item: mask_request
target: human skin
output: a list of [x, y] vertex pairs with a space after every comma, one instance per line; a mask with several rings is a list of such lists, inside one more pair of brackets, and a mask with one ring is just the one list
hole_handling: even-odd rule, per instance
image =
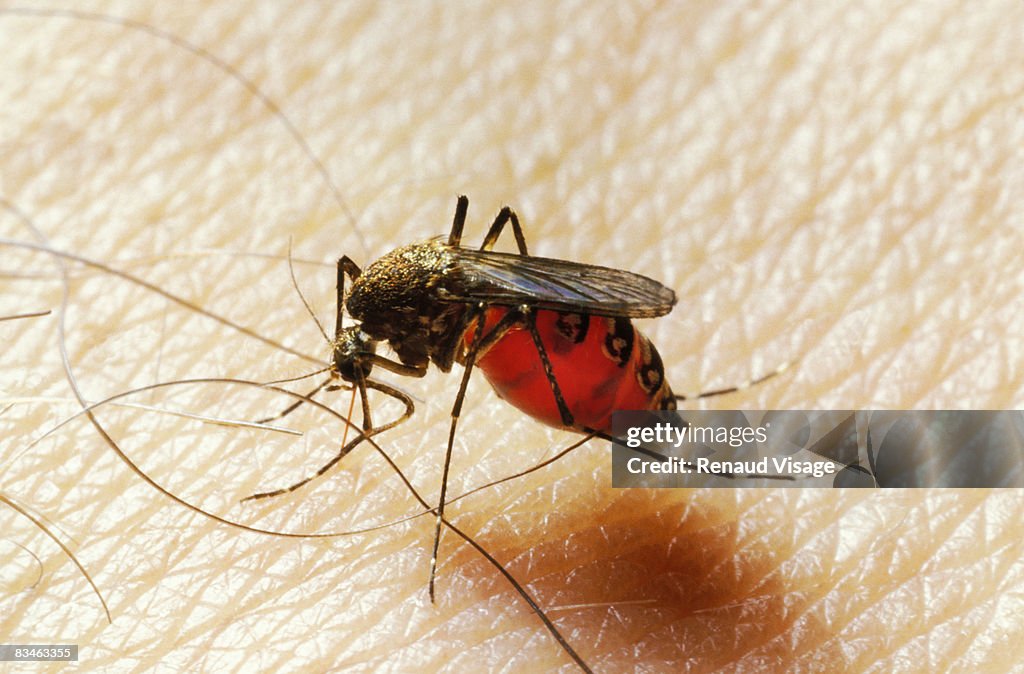
[[[308, 141], [344, 200], [343, 208], [278, 117], [224, 70], [158, 34], [94, 19], [0, 13], [0, 42], [9, 53], [0, 69], [0, 197], [31, 218], [51, 246], [109, 264], [318, 360], [329, 350], [294, 292], [283, 258], [291, 240], [299, 283], [327, 330], [334, 328], [333, 261], [345, 252], [362, 265], [397, 245], [447, 233], [457, 193], [472, 200], [465, 241], [474, 243], [504, 203], [519, 211], [532, 253], [636, 270], [674, 287], [681, 300], [672, 315], [640, 326], [657, 344], [678, 394], [720, 388], [796, 362], [767, 383], [706, 404], [743, 409], [1013, 409], [1021, 404], [1021, 223], [1024, 74], [1017, 32], [1024, 6], [1005, 3], [879, 4], [680, 4], [676, 6], [493, 4], [200, 5], [75, 3], [75, 10], [130, 18], [202, 46], [258, 84]], [[1007, 671], [1022, 658], [1021, 493], [1013, 490], [613, 490], [607, 444], [595, 442], [548, 468], [450, 506], [449, 518], [506, 565], [594, 670]], [[193, 513], [142, 481], [81, 417], [30, 448], [33, 439], [77, 410], [60, 357], [61, 281], [55, 257], [4, 245], [3, 269], [40, 275], [4, 281], [0, 314], [54, 308], [50, 317], [1, 324], [0, 394], [17, 401], [2, 414], [3, 492], [59, 523], [110, 605], [111, 625], [76, 569], [18, 513], [3, 511], [4, 531], [44, 562], [40, 582], [21, 548], [5, 545], [0, 641], [78, 643], [88, 667], [164, 665], [182, 669], [569, 669], [572, 662], [496, 570], [449, 532], [442, 542], [436, 604], [425, 592], [433, 526], [427, 517], [352, 538], [297, 540], [241, 531]], [[306, 408], [280, 422], [307, 434], [302, 438], [185, 421], [156, 411], [104, 408], [96, 418], [150, 477], [180, 497], [235, 522], [295, 533], [336, 531], [395, 520], [420, 509], [387, 467], [364, 446], [315, 484], [267, 504], [237, 504], [240, 498], [308, 476], [336, 450], [343, 427], [321, 410]], [[205, 376], [269, 380], [303, 374], [317, 367], [127, 281], [70, 264], [70, 298], [63, 316], [69, 359], [83, 397], [93, 401], [156, 382]], [[542, 427], [501, 401], [474, 375], [457, 437], [450, 489], [455, 495], [544, 459], [577, 437]], [[415, 417], [378, 439], [429, 502], [436, 497], [449, 414], [462, 370], [414, 381], [380, 375], [418, 398]], [[249, 421], [290, 404], [285, 396], [211, 383], [136, 395], [131, 401]], [[19, 216], [7, 209], [0, 217], [3, 238], [37, 241]], [[345, 415], [350, 396], [336, 391], [319, 398]]]

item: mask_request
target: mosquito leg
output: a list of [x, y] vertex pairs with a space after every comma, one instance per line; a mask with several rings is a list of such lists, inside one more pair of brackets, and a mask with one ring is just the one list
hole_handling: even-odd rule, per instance
[[347, 257], [341, 257], [337, 263], [336, 290], [336, 311], [335, 334], [335, 341], [337, 342], [344, 328], [343, 325], [344, 299], [345, 293], [345, 276], [343, 264]]
[[443, 519], [448, 477], [458, 419], [460, 415], [471, 372], [473, 368], [482, 337], [484, 325], [484, 313], [482, 305], [477, 313], [473, 340], [464, 362], [464, 372], [451, 414], [452, 418], [443, 468], [441, 487], [437, 509], [437, 514], [433, 547], [430, 565], [430, 573], [428, 585], [428, 591], [432, 604], [435, 596], [434, 592], [438, 552]]
[[[582, 428], [583, 432], [587, 433], [591, 436], [611, 442], [618, 442], [621, 444], [625, 444], [622, 439], [618, 439], [606, 432], [586, 426]], [[656, 460], [663, 461], [668, 461], [670, 457], [642, 445], [635, 448], [630, 448], [632, 451], [646, 455]]]
[[784, 372], [792, 362], [786, 362], [775, 370], [757, 379], [751, 380], [729, 387], [710, 391], [702, 392], [694, 396], [690, 397], [682, 395], [675, 395], [675, 399], [680, 402], [690, 400], [709, 398], [736, 392], [758, 385]]
[[450, 234], [448, 241], [448, 245], [452, 247], [459, 247], [463, 231], [468, 210], [468, 198], [464, 195], [460, 195], [457, 200], [457, 205]]
[[536, 326], [536, 315], [527, 309], [522, 309], [523, 313], [526, 314], [526, 324], [529, 330], [542, 363], [563, 423], [567, 427], [575, 427], [574, 418], [565, 401], [556, 378], [548, 355]]
[[371, 411], [366, 390], [367, 386], [366, 378], [361, 376], [356, 380], [356, 385], [360, 398], [363, 418], [362, 427], [365, 432], [373, 429]]
[[[690, 398], [684, 395], [675, 395], [675, 400], [680, 402], [714, 397], [736, 392], [758, 385], [784, 372], [792, 362], [786, 362], [775, 370], [757, 379], [747, 381], [730, 387], [709, 391], [702, 392]], [[786, 476], [762, 474], [747, 474], [741, 475], [730, 473], [723, 473], [719, 476], [731, 478], [769, 479], [783, 481], [792, 481], [796, 478], [790, 476]]]
[[349, 442], [329, 461], [320, 468], [314, 474], [287, 487], [267, 492], [257, 493], [242, 499], [240, 503], [274, 497], [290, 493], [302, 487], [328, 471], [350, 452], [368, 436], [364, 432]]
[[507, 312], [492, 329], [480, 339], [477, 348], [476, 360], [478, 360], [484, 357], [491, 348], [509, 332], [512, 328], [525, 326], [526, 322], [524, 314], [519, 310], [515, 310]]
[[279, 496], [293, 492], [326, 473], [362, 442], [367, 439], [397, 426], [409, 418], [415, 409], [412, 399], [404, 393], [387, 385], [369, 380], [365, 380], [360, 387], [361, 395], [365, 396], [365, 388], [371, 388], [377, 390], [399, 401], [405, 406], [405, 410], [399, 418], [377, 428], [366, 427], [360, 435], [344, 445], [335, 456], [322, 466], [312, 475], [285, 488], [254, 494], [245, 498], [240, 502], [244, 502]]
[[336, 313], [335, 336], [336, 341], [340, 336], [343, 329], [343, 320], [345, 289], [345, 275], [347, 274], [353, 281], [359, 277], [361, 273], [360, 268], [347, 256], [343, 256], [338, 260], [337, 267], [336, 294]]
[[424, 363], [420, 365], [407, 365], [400, 362], [393, 361], [382, 356], [374, 354], [367, 354], [366, 359], [376, 367], [380, 367], [396, 374], [408, 377], [421, 378], [426, 375], [428, 364]]
[[501, 209], [489, 229], [480, 248], [481, 251], [490, 251], [498, 240], [506, 224], [511, 222], [514, 235], [520, 255], [525, 256], [529, 255], [523, 232], [516, 212], [507, 206]]
[[346, 255], [339, 259], [338, 266], [343, 269], [344, 273], [348, 275], [353, 281], [361, 275], [361, 268], [351, 259]]
[[405, 409], [402, 415], [395, 420], [374, 429], [374, 434], [379, 434], [396, 427], [410, 418], [413, 414], [415, 410], [414, 404], [411, 398], [406, 394], [397, 389], [385, 384], [371, 380], [366, 380], [365, 385], [369, 388], [379, 391], [403, 403]]
[[[363, 429], [368, 432], [372, 430], [376, 433], [380, 433], [395, 427], [412, 416], [415, 408], [411, 398], [401, 391], [388, 385], [361, 376], [355, 383], [360, 396], [363, 416]], [[405, 412], [396, 420], [378, 427], [373, 427], [370, 407], [366, 390], [367, 388], [379, 391], [392, 398], [402, 402], [405, 407]], [[418, 369], [402, 372], [409, 376], [423, 376], [423, 372]]]
[[562, 648], [573, 660], [585, 674], [593, 674], [593, 671], [572, 647], [561, 634], [547, 615], [525, 589], [498, 560], [471, 537], [460, 530], [447, 520], [444, 520], [445, 526], [454, 532], [482, 555], [512, 586], [520, 596], [531, 608]]
[[552, 457], [538, 463], [525, 470], [506, 476], [472, 489], [448, 501], [449, 505], [450, 504], [465, 498], [473, 494], [506, 482], [517, 479], [542, 469], [558, 461], [596, 437], [598, 433], [592, 432], [588, 432], [584, 437], [559, 452]]
[[[287, 407], [281, 412], [275, 415], [254, 421], [258, 424], [267, 424], [285, 417], [303, 404], [306, 401], [301, 399]], [[330, 376], [303, 397], [311, 398], [327, 387], [332, 380]]]
[[[507, 206], [501, 209], [489, 229], [480, 248], [481, 251], [488, 251], [492, 249], [506, 225], [511, 222], [519, 253], [524, 256], [529, 255], [522, 229], [517, 214]], [[468, 209], [468, 197], [460, 195], [457, 201], [457, 205], [452, 227], [448, 241], [449, 246], [456, 247], [460, 245]]]

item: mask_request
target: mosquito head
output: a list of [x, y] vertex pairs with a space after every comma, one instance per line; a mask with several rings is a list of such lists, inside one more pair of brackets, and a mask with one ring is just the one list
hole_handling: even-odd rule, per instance
[[367, 379], [373, 368], [373, 359], [376, 349], [376, 341], [372, 339], [357, 326], [351, 326], [341, 330], [333, 344], [333, 368], [342, 379], [348, 382], [354, 382]]

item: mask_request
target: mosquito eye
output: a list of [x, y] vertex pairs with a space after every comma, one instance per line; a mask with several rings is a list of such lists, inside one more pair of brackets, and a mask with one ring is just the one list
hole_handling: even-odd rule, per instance
[[373, 367], [373, 356], [376, 350], [376, 343], [357, 327], [343, 331], [335, 345], [333, 356], [335, 368], [343, 380], [353, 382], [369, 377]]
[[373, 368], [372, 361], [368, 359], [356, 358], [343, 360], [335, 358], [335, 367], [342, 379], [349, 382], [354, 382], [359, 380], [368, 378]]

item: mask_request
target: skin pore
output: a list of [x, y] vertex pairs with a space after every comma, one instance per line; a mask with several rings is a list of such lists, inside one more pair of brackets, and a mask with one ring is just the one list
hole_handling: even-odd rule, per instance
[[[1004, 64], [1020, 61], [1020, 3], [864, 5], [582, 4], [235, 4], [182, 10], [160, 3], [74, 3], [74, 10], [130, 18], [165, 34], [98, 18], [15, 14], [2, 2], [0, 40], [9, 50], [0, 84], [0, 236], [100, 260], [310, 357], [306, 361], [128, 281], [67, 261], [70, 295], [63, 318], [68, 357], [83, 398], [93, 401], [156, 382], [207, 376], [266, 381], [312, 372], [330, 351], [291, 285], [285, 256], [291, 239], [297, 281], [328, 332], [334, 328], [334, 260], [344, 252], [363, 265], [397, 245], [448, 233], [457, 193], [471, 197], [464, 242], [477, 244], [502, 204], [518, 210], [532, 253], [630, 269], [674, 287], [681, 300], [672, 315], [640, 325], [657, 345], [676, 393], [727, 387], [795, 360], [787, 372], [759, 386], [705, 404], [744, 409], [1010, 409], [1021, 405], [1021, 166], [1023, 76]], [[1021, 659], [1022, 495], [1001, 490], [611, 490], [609, 447], [595, 441], [549, 468], [451, 505], [447, 514], [523, 582], [580, 655], [596, 670], [1003, 671]], [[79, 643], [82, 661], [103, 667], [122, 660], [192, 669], [304, 666], [308, 669], [568, 669], [572, 662], [498, 573], [449, 531], [442, 540], [436, 605], [425, 593], [433, 523], [426, 517], [363, 535], [327, 540], [286, 539], [237, 530], [190, 512], [141, 481], [81, 416], [31, 447], [32, 440], [79, 410], [60, 361], [61, 273], [56, 257], [4, 245], [0, 315], [54, 309], [52, 316], [2, 324], [0, 490], [60, 525], [112, 608], [111, 626], [87, 584], [57, 548], [14, 511], [0, 510], [7, 536], [43, 559], [41, 581], [16, 545], [2, 546], [0, 643]], [[322, 410], [307, 407], [279, 422], [303, 436], [200, 423], [148, 409], [103, 407], [96, 416], [129, 457], [174, 494], [235, 522], [294, 533], [341, 531], [394, 521], [420, 510], [393, 472], [365, 445], [309, 487], [268, 503], [238, 504], [242, 497], [297, 482], [329, 459], [345, 429]], [[499, 400], [474, 375], [458, 432], [449, 493], [456, 495], [549, 457], [578, 437], [546, 429]], [[417, 398], [416, 416], [378, 439], [428, 501], [436, 498], [450, 411], [462, 370], [414, 381], [379, 375]], [[250, 421], [287, 407], [292, 399], [244, 386], [209, 383], [141, 393], [131, 403]], [[263, 90], [307, 140], [345, 201], [342, 205], [287, 127], [246, 86], [168, 35], [216, 54]], [[318, 399], [347, 415], [349, 393], [332, 391]], [[385, 404], [378, 423], [400, 413]], [[317, 378], [288, 385], [308, 392]]]

